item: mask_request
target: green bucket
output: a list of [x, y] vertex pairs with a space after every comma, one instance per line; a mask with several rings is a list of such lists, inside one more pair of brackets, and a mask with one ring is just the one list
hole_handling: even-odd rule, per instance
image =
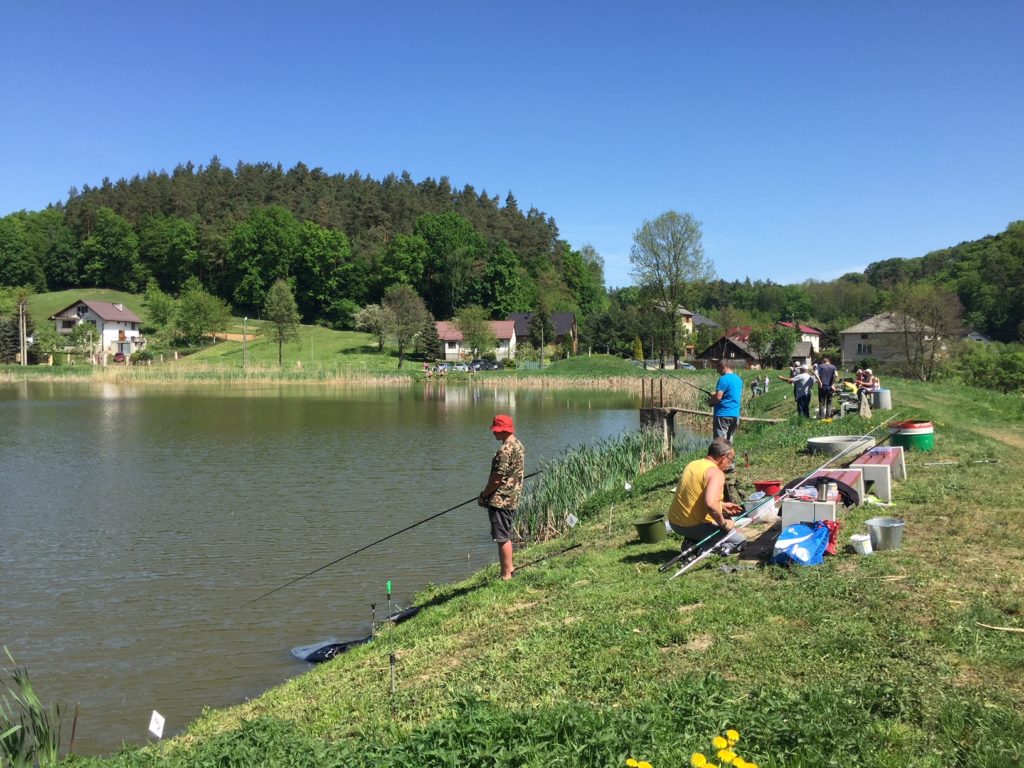
[[931, 422], [925, 421], [910, 420], [890, 426], [891, 440], [893, 445], [901, 446], [906, 450], [932, 451], [934, 447], [934, 428]]
[[659, 516], [633, 522], [641, 541], [648, 544], [657, 543], [665, 540], [666, 536], [665, 516]]

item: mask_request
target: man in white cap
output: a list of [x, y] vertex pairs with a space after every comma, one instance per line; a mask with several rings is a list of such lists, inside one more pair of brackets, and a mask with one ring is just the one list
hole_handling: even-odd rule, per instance
[[780, 380], [792, 383], [794, 392], [798, 415], [809, 418], [809, 405], [813, 388], [814, 378], [808, 372], [808, 367], [802, 364], [795, 375], [791, 377], [779, 376]]

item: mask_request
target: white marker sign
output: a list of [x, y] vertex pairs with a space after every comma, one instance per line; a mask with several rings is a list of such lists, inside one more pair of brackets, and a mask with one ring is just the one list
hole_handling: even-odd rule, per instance
[[571, 528], [575, 526], [579, 521], [577, 517], [574, 514], [570, 513], [565, 518], [566, 522]]
[[153, 710], [149, 726], [149, 731], [158, 739], [162, 738], [163, 731], [165, 722], [165, 718], [155, 710]]

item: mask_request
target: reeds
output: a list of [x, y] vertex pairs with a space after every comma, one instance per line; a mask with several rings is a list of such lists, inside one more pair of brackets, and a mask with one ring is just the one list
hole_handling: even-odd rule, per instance
[[[33, 689], [27, 669], [15, 666], [7, 672], [12, 680], [6, 684], [6, 693], [0, 696], [0, 768], [31, 768], [36, 765], [45, 768], [59, 763], [61, 711], [59, 705], [54, 703], [45, 708]], [[14, 660], [5, 646], [4, 651], [14, 666]]]
[[580, 519], [585, 502], [596, 493], [632, 483], [639, 474], [671, 458], [671, 452], [665, 444], [662, 431], [646, 429], [570, 449], [555, 459], [541, 462], [542, 476], [525, 490], [516, 519], [516, 532], [519, 537], [535, 541], [549, 539], [564, 533], [569, 526], [565, 519], [570, 513]]

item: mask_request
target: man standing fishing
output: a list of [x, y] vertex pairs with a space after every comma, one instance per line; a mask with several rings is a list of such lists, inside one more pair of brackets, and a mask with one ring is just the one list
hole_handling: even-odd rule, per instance
[[490, 476], [478, 499], [478, 504], [488, 509], [492, 537], [498, 544], [501, 579], [507, 581], [513, 576], [513, 560], [512, 531], [513, 518], [522, 493], [525, 464], [525, 449], [514, 433], [514, 423], [510, 416], [501, 413], [492, 420], [491, 431], [501, 444], [492, 460]]
[[713, 408], [713, 438], [723, 438], [731, 444], [740, 419], [740, 406], [743, 390], [743, 383], [741, 378], [735, 374], [724, 359], [719, 359], [716, 363], [716, 369], [719, 374], [714, 393], [709, 396], [709, 403]]

